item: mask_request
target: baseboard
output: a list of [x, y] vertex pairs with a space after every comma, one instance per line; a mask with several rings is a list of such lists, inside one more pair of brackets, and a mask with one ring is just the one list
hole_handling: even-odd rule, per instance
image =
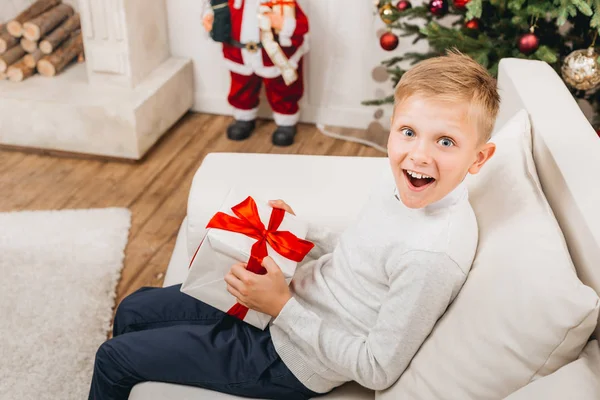
[[[391, 114], [392, 110], [391, 106], [381, 106], [377, 107], [365, 106], [359, 104], [355, 107], [338, 107], [316, 106], [308, 105], [304, 101], [301, 106], [300, 122], [361, 129], [365, 129], [372, 123], [377, 121], [387, 127]], [[219, 96], [195, 92], [194, 97], [194, 103], [192, 110], [205, 113], [224, 115], [232, 115], [232, 109], [227, 101], [226, 94]], [[272, 119], [272, 113], [267, 102], [262, 100], [259, 110], [259, 118]]]

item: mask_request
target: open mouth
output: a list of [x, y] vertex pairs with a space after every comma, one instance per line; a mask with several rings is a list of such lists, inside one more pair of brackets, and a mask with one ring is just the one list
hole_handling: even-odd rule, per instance
[[411, 189], [416, 191], [420, 191], [431, 185], [435, 180], [434, 178], [427, 175], [421, 174], [414, 171], [408, 170], [403, 170], [404, 174]]

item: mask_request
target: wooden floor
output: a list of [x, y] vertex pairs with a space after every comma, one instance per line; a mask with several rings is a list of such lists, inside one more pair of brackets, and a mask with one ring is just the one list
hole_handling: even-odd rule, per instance
[[224, 135], [226, 127], [231, 121], [230, 117], [193, 113], [189, 113], [170, 130], [142, 161], [137, 163], [57, 157], [46, 155], [0, 150], [0, 212], [24, 210], [50, 210], [80, 208], [127, 207], [132, 211], [132, 225], [126, 250], [125, 263], [117, 294], [117, 304], [128, 294], [143, 286], [161, 286], [175, 242], [178, 229], [186, 213], [186, 203], [193, 176], [205, 156], [211, 152], [285, 153], [357, 156], [384, 156], [381, 152], [360, 144], [333, 139], [323, 135], [312, 125], [300, 125], [295, 145], [285, 148], [271, 146], [270, 136], [275, 127], [272, 121], [260, 121], [253, 136], [244, 142], [231, 142]]

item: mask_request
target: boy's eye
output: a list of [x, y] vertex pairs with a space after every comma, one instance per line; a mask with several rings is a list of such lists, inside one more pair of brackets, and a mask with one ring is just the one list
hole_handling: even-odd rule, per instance
[[437, 142], [444, 147], [451, 147], [455, 145], [454, 141], [452, 139], [448, 138], [442, 138]]
[[415, 134], [413, 130], [409, 128], [403, 128], [401, 131], [403, 135], [408, 136], [406, 137], [411, 137], [415, 136]]

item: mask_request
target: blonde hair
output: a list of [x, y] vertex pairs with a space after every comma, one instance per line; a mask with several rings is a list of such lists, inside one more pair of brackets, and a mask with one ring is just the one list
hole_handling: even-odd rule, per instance
[[415, 94], [435, 97], [438, 100], [454, 103], [463, 101], [468, 106], [467, 118], [474, 119], [484, 143], [490, 139], [500, 104], [500, 97], [497, 90], [497, 82], [486, 69], [470, 57], [454, 49], [449, 49], [446, 55], [430, 58], [420, 62], [404, 73], [395, 89], [394, 98], [394, 108], [404, 100]]

